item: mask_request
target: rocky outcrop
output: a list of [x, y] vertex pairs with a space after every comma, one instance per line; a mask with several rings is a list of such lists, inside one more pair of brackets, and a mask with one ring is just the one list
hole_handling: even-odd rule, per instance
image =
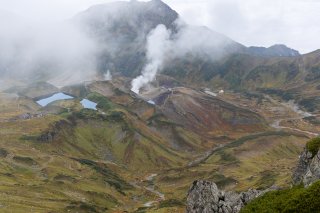
[[305, 149], [301, 155], [300, 154], [298, 165], [292, 177], [294, 184], [298, 184], [302, 183], [306, 186], [308, 186], [320, 179], [320, 151], [315, 155], [313, 157], [312, 153]]
[[4, 149], [0, 148], [0, 158], [4, 158], [8, 156], [9, 153], [7, 153], [9, 152]]
[[50, 129], [45, 132], [39, 136], [38, 141], [45, 143], [53, 142], [54, 140], [58, 138], [60, 131], [66, 130], [71, 125], [71, 121], [69, 122], [65, 120], [60, 120], [51, 126]]
[[33, 114], [29, 113], [26, 113], [22, 114], [14, 118], [13, 120], [29, 120], [35, 118], [39, 118], [44, 117], [44, 114], [42, 113]]
[[52, 142], [54, 140], [56, 133], [54, 132], [47, 132], [43, 134], [39, 137], [39, 141], [44, 142], [44, 143], [47, 142]]
[[212, 182], [208, 181], [199, 180], [194, 182], [188, 193], [187, 202], [187, 212], [190, 213], [236, 213], [240, 212], [241, 208], [245, 206], [248, 202], [257, 197], [265, 193], [268, 190], [262, 191], [251, 189], [246, 192], [243, 192], [239, 194], [234, 192], [226, 192], [219, 190], [216, 184]]

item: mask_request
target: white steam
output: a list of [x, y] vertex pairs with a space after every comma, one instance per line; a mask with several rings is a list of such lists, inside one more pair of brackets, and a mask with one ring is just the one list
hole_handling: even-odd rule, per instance
[[97, 48], [95, 42], [84, 33], [79, 26], [71, 21], [58, 23], [52, 23], [44, 24], [25, 22], [20, 19], [10, 15], [6, 15], [5, 19], [0, 20], [0, 76], [3, 78], [9, 78], [17, 80], [22, 80], [30, 82], [42, 80], [45, 81], [49, 80], [54, 83], [56, 82], [60, 85], [64, 85], [90, 79], [96, 74], [96, 66], [95, 55]]
[[224, 36], [205, 27], [194, 26], [182, 25], [178, 19], [176, 23], [179, 28], [179, 32], [175, 36], [174, 40], [174, 44], [171, 46], [172, 50], [173, 57], [184, 57], [191, 53], [193, 55], [202, 56], [200, 57], [208, 56], [212, 60], [217, 60], [226, 53], [228, 45], [234, 45], [233, 41], [225, 36]]
[[104, 80], [107, 81], [111, 81], [112, 80], [112, 76], [110, 71], [109, 69], [105, 75], [104, 73]]
[[145, 86], [154, 80], [158, 72], [161, 68], [163, 64], [165, 57], [166, 52], [169, 50], [171, 42], [170, 37], [171, 32], [163, 25], [158, 25], [154, 30], [150, 32], [147, 41], [147, 56], [148, 64], [144, 68], [141, 75], [136, 78], [132, 81], [132, 86], [131, 90], [137, 94], [141, 93], [140, 92], [141, 88]]
[[210, 60], [217, 60], [219, 59], [230, 51], [234, 51], [232, 49], [228, 50], [228, 47], [237, 48], [237, 44], [230, 39], [205, 27], [189, 26], [185, 24], [181, 19], [177, 19], [175, 23], [176, 27], [180, 30], [174, 34], [163, 25], [159, 25], [148, 35], [147, 44], [147, 57], [148, 63], [144, 68], [141, 75], [134, 79], [131, 83], [131, 90], [139, 95], [141, 89], [146, 86], [154, 80], [155, 80], [157, 74], [164, 66], [164, 61], [171, 63], [170, 60], [181, 59], [188, 57], [201, 57]]

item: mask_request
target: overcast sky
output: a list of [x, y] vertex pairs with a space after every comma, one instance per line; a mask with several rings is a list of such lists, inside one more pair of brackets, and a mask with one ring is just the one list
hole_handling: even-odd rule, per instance
[[[249, 46], [253, 45], [258, 46], [269, 46], [276, 44], [283, 43], [304, 53], [320, 49], [320, 41], [319, 37], [320, 33], [320, 0], [163, 0], [180, 14], [187, 23], [197, 25], [205, 25], [218, 32], [222, 33], [243, 44]], [[65, 19], [72, 16], [78, 12], [84, 10], [94, 4], [109, 2], [113, 0], [0, 0], [0, 8], [9, 11], [26, 18], [47, 21], [53, 21]]]

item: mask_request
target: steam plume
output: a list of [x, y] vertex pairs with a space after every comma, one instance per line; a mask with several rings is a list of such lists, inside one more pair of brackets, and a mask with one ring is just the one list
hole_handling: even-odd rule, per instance
[[112, 76], [110, 71], [109, 69], [105, 75], [104, 73], [104, 80], [107, 81], [111, 81], [112, 80]]
[[170, 36], [171, 32], [163, 25], [158, 25], [154, 30], [150, 32], [147, 41], [147, 56], [148, 64], [144, 68], [141, 75], [136, 78], [132, 81], [132, 86], [131, 90], [136, 93], [139, 94], [142, 87], [146, 86], [146, 85], [154, 80], [159, 70], [162, 67], [165, 56], [165, 53], [169, 50], [170, 44]]

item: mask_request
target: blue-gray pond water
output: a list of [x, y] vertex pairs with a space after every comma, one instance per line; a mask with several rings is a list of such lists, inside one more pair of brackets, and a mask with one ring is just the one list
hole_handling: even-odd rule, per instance
[[155, 105], [155, 102], [153, 100], [149, 100], [148, 103], [152, 105]]
[[87, 99], [84, 99], [80, 102], [84, 108], [88, 109], [97, 110], [96, 106], [97, 108], [97, 103], [91, 101]]
[[42, 99], [36, 102], [43, 107], [44, 107], [51, 103], [55, 101], [62, 100], [66, 100], [73, 99], [73, 97], [65, 94], [63, 93], [57, 93], [47, 98]]

